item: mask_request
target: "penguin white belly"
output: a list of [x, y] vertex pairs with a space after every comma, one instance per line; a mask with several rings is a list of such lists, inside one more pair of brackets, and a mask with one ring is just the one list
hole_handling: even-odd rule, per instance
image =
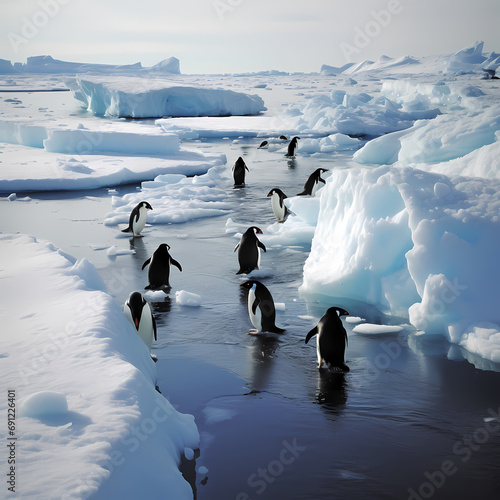
[[259, 247], [257, 245], [257, 265], [256, 269], [260, 269], [261, 257], [261, 252]]
[[139, 235], [139, 234], [144, 228], [146, 223], [147, 213], [147, 209], [143, 207], [142, 206], [139, 210], [139, 217], [137, 223], [134, 219], [132, 228], [134, 236], [135, 235]]
[[322, 363], [322, 357], [320, 351], [320, 336], [318, 333], [316, 340], [317, 359], [318, 363], [318, 367], [320, 367]]
[[149, 305], [145, 304], [141, 315], [141, 319], [139, 325], [138, 334], [140, 337], [148, 347], [151, 352], [151, 348], [154, 335], [154, 331], [152, 315]]
[[319, 183], [318, 181], [315, 181], [312, 188], [311, 193], [312, 196], [314, 197], [319, 189], [320, 188]]
[[252, 310], [252, 306], [255, 300], [255, 286], [249, 291], [248, 298], [248, 308], [250, 319], [252, 323], [256, 330], [261, 331], [262, 329], [262, 325], [261, 321], [262, 317], [260, 308], [258, 305], [254, 314]]
[[273, 194], [271, 200], [272, 204], [272, 208], [275, 215], [279, 221], [285, 220], [284, 219], [285, 210], [284, 204], [282, 208], [280, 205], [280, 200], [278, 194], [274, 193]]

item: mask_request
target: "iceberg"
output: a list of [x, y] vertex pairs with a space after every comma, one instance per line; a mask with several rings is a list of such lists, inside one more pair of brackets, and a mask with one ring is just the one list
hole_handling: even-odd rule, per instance
[[251, 95], [230, 90], [210, 88], [205, 86], [184, 86], [180, 80], [168, 80], [156, 77], [143, 78], [137, 77], [87, 77], [77, 76], [78, 89], [74, 93], [75, 98], [81, 102], [84, 108], [90, 111], [97, 116], [140, 118], [182, 117], [248, 115], [254, 115], [266, 110], [263, 100], [257, 95]]

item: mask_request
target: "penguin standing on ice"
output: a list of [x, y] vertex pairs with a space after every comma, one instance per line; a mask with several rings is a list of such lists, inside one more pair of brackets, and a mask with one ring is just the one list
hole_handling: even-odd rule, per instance
[[297, 196], [309, 195], [314, 196], [316, 192], [319, 188], [319, 183], [321, 182], [326, 185], [326, 181], [321, 177], [321, 173], [329, 171], [328, 169], [318, 168], [309, 176], [304, 186], [304, 190], [300, 193], [297, 194]]
[[283, 333], [285, 330], [276, 326], [275, 321], [276, 312], [274, 302], [271, 294], [267, 288], [261, 282], [254, 280], [249, 280], [239, 285], [248, 290], [248, 309], [250, 320], [255, 328], [249, 331], [250, 334], [255, 334], [262, 332]]
[[240, 241], [235, 247], [234, 252], [238, 249], [238, 259], [240, 267], [239, 271], [235, 274], [247, 274], [256, 269], [259, 269], [260, 263], [260, 248], [266, 253], [266, 246], [257, 238], [256, 234], [263, 234], [262, 230], [258, 227], [252, 226], [243, 234]]
[[139, 292], [135, 291], [130, 294], [123, 307], [124, 314], [133, 326], [140, 337], [151, 351], [152, 341], [157, 339], [156, 323], [148, 303]]
[[170, 288], [169, 278], [170, 274], [170, 266], [174, 264], [182, 273], [182, 268], [179, 262], [172, 258], [169, 253], [170, 247], [167, 243], [162, 243], [157, 249], [150, 258], [145, 261], [142, 267], [142, 271], [149, 263], [148, 276], [148, 285], [144, 288], [147, 289], [158, 290], [166, 287]]
[[284, 222], [290, 213], [289, 209], [285, 205], [284, 201], [287, 197], [281, 189], [277, 188], [273, 188], [267, 195], [267, 197], [271, 197], [271, 202], [273, 211], [279, 222]]
[[300, 137], [293, 137], [288, 146], [287, 154], [284, 156], [290, 157], [294, 157], [298, 146], [298, 139], [299, 141]]
[[335, 369], [348, 372], [349, 368], [345, 363], [344, 359], [345, 349], [348, 343], [347, 333], [339, 316], [350, 314], [345, 310], [338, 307], [330, 307], [320, 320], [317, 326], [312, 329], [307, 335], [305, 341], [306, 345], [314, 335], [318, 335], [317, 342], [317, 350], [318, 368], [320, 370], [323, 360], [329, 369]]
[[141, 201], [132, 211], [130, 215], [128, 227], [122, 230], [122, 232], [132, 232], [134, 236], [140, 236], [140, 233], [144, 228], [146, 222], [147, 212], [149, 210], [153, 210], [150, 204], [145, 201]]
[[244, 161], [241, 157], [238, 157], [233, 167], [233, 171], [234, 185], [237, 186], [241, 186], [245, 184], [245, 170], [249, 172], [249, 170]]

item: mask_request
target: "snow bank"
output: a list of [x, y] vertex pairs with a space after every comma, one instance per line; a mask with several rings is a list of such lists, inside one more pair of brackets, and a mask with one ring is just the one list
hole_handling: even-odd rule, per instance
[[210, 169], [206, 174], [193, 177], [162, 175], [156, 177], [153, 182], [142, 182], [142, 189], [136, 193], [129, 193], [122, 197], [112, 197], [114, 212], [108, 215], [105, 221], [106, 226], [114, 226], [120, 223], [127, 223], [132, 209], [142, 200], [147, 200], [153, 207], [153, 211], [148, 214], [148, 223], [154, 224], [182, 223], [196, 219], [224, 215], [232, 208], [231, 203], [226, 201], [227, 191], [218, 187], [223, 179], [227, 179], [226, 174], [226, 167], [218, 166]]
[[84, 108], [99, 116], [142, 118], [173, 116], [208, 116], [253, 115], [266, 110], [263, 100], [257, 95], [251, 95], [224, 89], [216, 89], [199, 86], [186, 86], [178, 81], [171, 81], [159, 78], [119, 77], [108, 78], [96, 77], [84, 77], [78, 76], [77, 81], [79, 89], [74, 92], [75, 98], [82, 102]]
[[500, 267], [497, 263], [496, 249], [500, 246], [500, 181], [474, 178], [453, 177], [397, 166], [372, 169], [358, 168], [342, 171], [334, 170], [321, 194], [319, 216], [310, 254], [304, 266], [304, 277], [301, 292], [310, 295], [341, 296], [370, 303], [384, 310], [407, 316], [415, 327], [429, 333], [444, 333], [449, 340], [492, 361], [500, 362], [500, 313], [495, 301], [500, 293]]
[[[156, 369], [147, 349], [109, 294], [102, 289], [95, 289], [97, 270], [87, 261], [75, 262], [49, 244], [24, 235], [2, 235], [0, 247], [2, 266], [0, 284], [2, 294], [1, 313], [3, 324], [0, 351], [3, 361], [1, 371], [4, 387], [15, 390], [18, 409], [17, 427], [22, 433], [22, 452], [18, 454], [18, 498], [88, 498], [169, 497], [191, 499], [193, 494], [190, 486], [183, 478], [178, 468], [184, 448], [196, 449], [199, 445], [199, 435], [192, 416], [178, 413], [163, 396], [155, 390]], [[0, 405], [3, 420], [7, 420], [6, 397]]]

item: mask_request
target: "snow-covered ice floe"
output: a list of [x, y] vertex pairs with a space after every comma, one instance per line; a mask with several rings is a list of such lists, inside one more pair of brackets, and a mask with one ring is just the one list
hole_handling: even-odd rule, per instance
[[82, 102], [84, 108], [99, 116], [142, 118], [158, 118], [170, 116], [209, 116], [254, 115], [266, 110], [263, 100], [257, 95], [252, 95], [221, 88], [211, 88], [199, 85], [187, 85], [179, 79], [169, 80], [162, 78], [119, 77], [79, 76], [77, 82], [79, 87], [74, 93], [75, 98]]
[[227, 200], [227, 191], [220, 187], [220, 183], [227, 178], [226, 173], [227, 168], [223, 166], [212, 167], [205, 175], [190, 177], [182, 175], [159, 175], [152, 181], [143, 182], [139, 192], [126, 194], [122, 197], [113, 196], [112, 203], [114, 210], [105, 220], [105, 225], [114, 226], [120, 223], [127, 223], [132, 209], [142, 200], [146, 200], [152, 205], [153, 209], [148, 215], [148, 223], [155, 224], [183, 223], [192, 220], [223, 215], [233, 207]]
[[[94, 266], [86, 260], [76, 261], [50, 244], [24, 235], [0, 235], [0, 255], [3, 263], [0, 275], [2, 334], [0, 339], [1, 375], [4, 387], [14, 389], [19, 413], [15, 422], [22, 433], [18, 456], [23, 485], [23, 498], [88, 498], [128, 498], [132, 497], [192, 499], [192, 490], [179, 471], [180, 460], [185, 448], [198, 449], [199, 435], [193, 416], [179, 413], [155, 388], [156, 369], [148, 350], [107, 291]], [[3, 398], [0, 409], [5, 422], [7, 418], [7, 398]], [[155, 481], [143, 479], [155, 476]], [[141, 480], [129, 481], [132, 476]]]
[[0, 192], [87, 189], [137, 182], [167, 173], [194, 175], [206, 173], [211, 166], [225, 164], [225, 155], [208, 154], [181, 148], [177, 134], [163, 132], [161, 128], [153, 125], [118, 122], [104, 122], [93, 128], [88, 128], [79, 123], [64, 125], [19, 118], [19, 119], [0, 119], [0, 135], [2, 158], [0, 165]]

